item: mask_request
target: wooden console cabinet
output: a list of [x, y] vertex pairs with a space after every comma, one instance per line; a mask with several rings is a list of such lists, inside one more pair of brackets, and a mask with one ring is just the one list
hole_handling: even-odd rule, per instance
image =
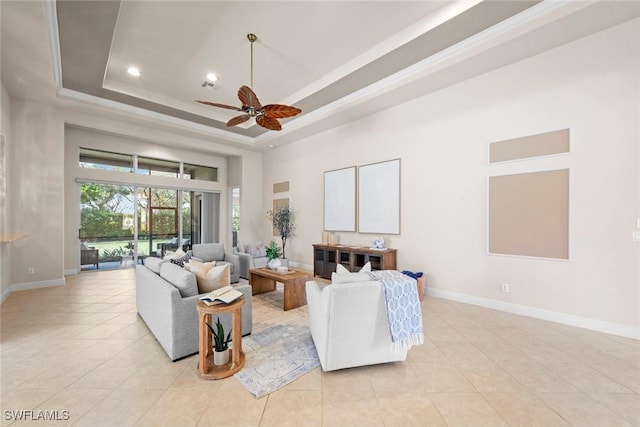
[[372, 270], [396, 270], [396, 249], [391, 249], [377, 250], [362, 246], [330, 245], [318, 244], [314, 244], [314, 276], [322, 277], [327, 279], [331, 279], [331, 274], [336, 271], [337, 264], [341, 264], [348, 270], [352, 272], [358, 272], [367, 262], [371, 263]]

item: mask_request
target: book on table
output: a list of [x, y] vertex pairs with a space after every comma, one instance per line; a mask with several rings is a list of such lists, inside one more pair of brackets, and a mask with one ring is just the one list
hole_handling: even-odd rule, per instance
[[199, 298], [204, 303], [209, 306], [223, 303], [228, 304], [234, 301], [243, 295], [241, 292], [235, 289], [231, 286], [225, 286], [225, 287], [215, 290]]

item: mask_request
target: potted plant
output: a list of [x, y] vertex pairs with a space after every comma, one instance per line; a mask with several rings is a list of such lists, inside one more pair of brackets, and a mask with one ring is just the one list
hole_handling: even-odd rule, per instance
[[280, 249], [277, 245], [275, 241], [271, 240], [269, 246], [266, 247], [266, 254], [268, 261], [268, 267], [275, 270], [281, 264], [278, 258], [280, 255]]
[[280, 236], [282, 243], [282, 259], [285, 260], [285, 266], [286, 264], [286, 257], [285, 250], [286, 242], [292, 233], [294, 229], [293, 214], [290, 206], [281, 206], [275, 209], [267, 211], [266, 217], [271, 223], [274, 229], [276, 229]]
[[231, 330], [227, 335], [225, 340], [225, 333], [224, 328], [220, 321], [219, 317], [217, 317], [215, 330], [208, 322], [207, 325], [213, 336], [214, 340], [214, 344], [213, 348], [214, 352], [214, 365], [223, 365], [229, 362], [229, 350], [228, 345], [231, 339]]

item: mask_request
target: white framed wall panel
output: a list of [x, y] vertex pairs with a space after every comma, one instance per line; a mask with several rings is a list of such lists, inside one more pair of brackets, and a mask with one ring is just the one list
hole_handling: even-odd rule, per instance
[[400, 234], [400, 159], [360, 166], [358, 170], [358, 232], [363, 233]]

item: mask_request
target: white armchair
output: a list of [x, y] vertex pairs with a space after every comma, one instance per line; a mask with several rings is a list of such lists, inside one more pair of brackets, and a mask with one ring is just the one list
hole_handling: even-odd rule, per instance
[[352, 367], [406, 360], [407, 350], [394, 351], [388, 322], [382, 286], [379, 281], [369, 281], [329, 285], [322, 288], [314, 281], [308, 281], [306, 287], [309, 326], [323, 370], [328, 371]]

